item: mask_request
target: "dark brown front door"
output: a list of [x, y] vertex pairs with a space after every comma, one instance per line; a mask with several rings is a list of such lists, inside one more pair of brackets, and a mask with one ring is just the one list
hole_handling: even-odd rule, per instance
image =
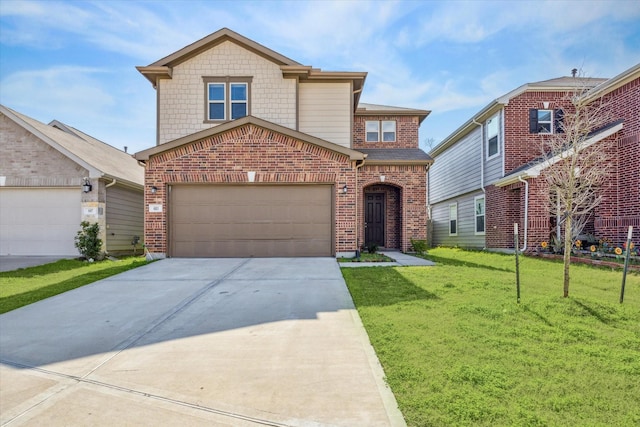
[[365, 196], [365, 245], [368, 246], [374, 244], [380, 246], [384, 246], [385, 244], [384, 234], [385, 214], [385, 195], [382, 193], [367, 193]]

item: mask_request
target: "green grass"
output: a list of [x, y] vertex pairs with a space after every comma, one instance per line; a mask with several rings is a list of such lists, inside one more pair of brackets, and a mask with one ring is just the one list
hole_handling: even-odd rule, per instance
[[428, 257], [439, 264], [434, 267], [388, 267], [342, 270], [362, 320], [385, 371], [386, 377], [409, 426], [640, 426], [640, 274], [627, 276], [625, 303], [618, 304], [622, 272], [573, 264], [570, 298], [562, 298], [562, 263], [527, 257], [521, 259], [521, 305], [516, 303], [514, 256], [438, 248], [430, 251]]
[[146, 258], [138, 257], [132, 257], [114, 261], [106, 260], [101, 262], [89, 263], [76, 260], [60, 260], [53, 263], [6, 272], [0, 272], [0, 313], [4, 313], [35, 302], [131, 269], [147, 264]]
[[383, 254], [379, 253], [361, 253], [359, 260], [355, 258], [343, 258], [345, 257], [338, 258], [338, 262], [393, 262], [393, 259]]

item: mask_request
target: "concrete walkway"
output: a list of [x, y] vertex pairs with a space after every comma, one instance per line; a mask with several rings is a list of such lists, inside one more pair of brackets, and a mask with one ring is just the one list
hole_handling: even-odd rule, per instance
[[405, 254], [398, 251], [383, 251], [378, 251], [378, 252], [395, 260], [395, 262], [349, 262], [339, 263], [340, 267], [346, 267], [350, 268], [361, 267], [378, 267], [401, 266], [435, 266], [434, 262], [421, 258]]
[[405, 426], [404, 422], [366, 334], [334, 258], [278, 259], [168, 259], [144, 266], [4, 314], [0, 318], [0, 424], [14, 426], [120, 425], [259, 426]]

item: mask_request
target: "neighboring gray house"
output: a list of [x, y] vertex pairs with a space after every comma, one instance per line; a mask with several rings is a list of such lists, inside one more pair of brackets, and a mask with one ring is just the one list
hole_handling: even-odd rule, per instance
[[[112, 254], [132, 251], [133, 236], [143, 237], [143, 200], [144, 170], [132, 156], [60, 122], [54, 121], [47, 125], [0, 105], [0, 255], [36, 255], [79, 256], [74, 244], [74, 238], [83, 220], [100, 224], [103, 249]], [[137, 246], [140, 251], [142, 241]]]

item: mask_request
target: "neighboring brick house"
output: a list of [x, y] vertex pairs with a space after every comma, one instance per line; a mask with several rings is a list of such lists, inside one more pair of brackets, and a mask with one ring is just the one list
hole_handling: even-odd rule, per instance
[[112, 254], [131, 252], [135, 235], [140, 239], [136, 250], [141, 251], [143, 228], [143, 203], [144, 171], [133, 157], [74, 128], [55, 120], [47, 125], [0, 105], [0, 255], [49, 256], [79, 256], [73, 241], [83, 220], [99, 224], [104, 250]]
[[[613, 111], [611, 123], [593, 132], [589, 139], [596, 150], [600, 141], [613, 141], [611, 177], [601, 191], [603, 201], [594, 212], [594, 221], [588, 226], [597, 238], [607, 238], [620, 244], [628, 225], [640, 225], [638, 174], [630, 171], [639, 171], [638, 110], [640, 66], [636, 66], [612, 79], [582, 79], [566, 77], [524, 85], [489, 104], [430, 152], [435, 162], [429, 173], [429, 206], [433, 223], [433, 243], [474, 248], [499, 249], [513, 249], [513, 224], [518, 223], [521, 231], [520, 249], [533, 250], [555, 233], [555, 219], [551, 214], [548, 188], [544, 176], [546, 163], [541, 160], [541, 141], [556, 133], [565, 111], [569, 111], [568, 95], [577, 89], [591, 88], [585, 96], [590, 102], [608, 98]], [[622, 176], [622, 167], [629, 171], [628, 176]]]
[[371, 244], [406, 251], [410, 249], [410, 239], [426, 239], [426, 171], [433, 160], [418, 147], [418, 127], [430, 111], [358, 103], [366, 76], [365, 72], [329, 72], [303, 65], [227, 29], [222, 29], [152, 64], [137, 68], [157, 90], [157, 145], [136, 154], [136, 158], [145, 163], [145, 242], [152, 257], [327, 256], [353, 255], [359, 247]]

